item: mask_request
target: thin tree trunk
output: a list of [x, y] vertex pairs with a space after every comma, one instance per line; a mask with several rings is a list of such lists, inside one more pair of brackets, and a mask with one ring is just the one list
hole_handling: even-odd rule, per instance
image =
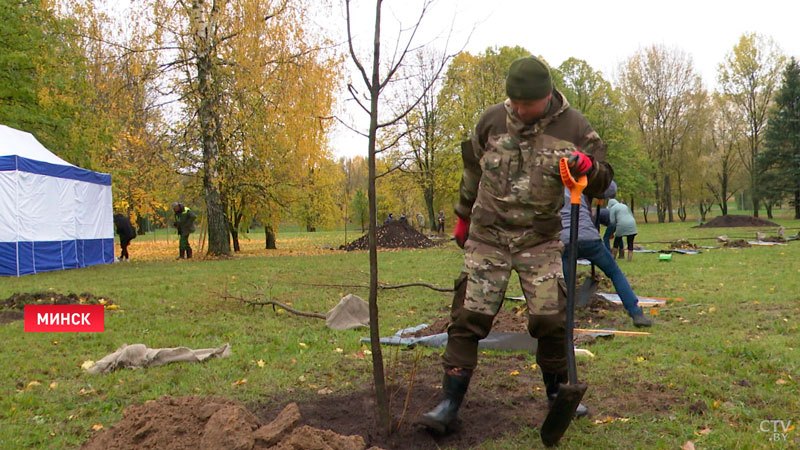
[[431, 230], [433, 231], [434, 217], [434, 190], [432, 186], [424, 189], [424, 198], [426, 206], [426, 209], [428, 213], [431, 226]]
[[674, 222], [673, 207], [672, 203], [671, 186], [670, 176], [666, 174], [664, 184], [664, 194], [667, 211], [669, 222], [672, 223]]
[[795, 214], [794, 219], [800, 219], [800, 190], [795, 190], [794, 193], [794, 198]]
[[377, 299], [378, 295], [378, 265], [376, 239], [377, 210], [376, 205], [377, 200], [375, 183], [376, 177], [375, 156], [380, 88], [380, 34], [381, 8], [382, 0], [376, 0], [376, 8], [372, 76], [370, 88], [370, 120], [368, 144], [368, 163], [369, 245], [370, 278], [369, 297], [370, 338], [373, 366], [373, 375], [378, 413], [379, 425], [388, 435], [391, 431], [391, 419], [385, 382], [384, 366], [380, 341], [379, 320], [379, 313]]

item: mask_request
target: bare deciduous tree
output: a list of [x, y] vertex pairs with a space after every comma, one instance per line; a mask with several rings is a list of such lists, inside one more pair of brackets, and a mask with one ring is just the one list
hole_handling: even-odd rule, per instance
[[672, 192], [672, 184], [675, 168], [673, 159], [696, 124], [695, 117], [705, 101], [705, 96], [700, 77], [695, 71], [691, 57], [681, 50], [654, 45], [638, 52], [622, 65], [619, 85], [627, 104], [636, 118], [641, 143], [655, 164], [655, 178], [657, 213], [659, 222], [663, 222], [668, 215], [669, 222], [673, 222]]
[[750, 33], [742, 36], [737, 44], [727, 56], [724, 63], [719, 65], [718, 80], [723, 90], [737, 106], [746, 119], [746, 128], [747, 144], [746, 151], [742, 152], [742, 164], [749, 174], [753, 206], [753, 216], [758, 218], [759, 202], [756, 188], [757, 176], [756, 162], [767, 121], [767, 115], [773, 94], [780, 80], [780, 74], [785, 58], [773, 40], [754, 33]]
[[[438, 77], [421, 86], [414, 101], [409, 102], [404, 109], [392, 112], [389, 118], [381, 117], [382, 96], [392, 83], [397, 81], [407, 57], [415, 50], [413, 46], [422, 21], [432, 4], [432, 0], [424, 1], [413, 25], [398, 34], [388, 66], [382, 66], [381, 15], [383, 0], [375, 0], [375, 15], [373, 39], [370, 57], [371, 67], [365, 65], [354, 44], [354, 38], [351, 28], [351, 0], [345, 0], [346, 12], [347, 38], [350, 57], [356, 67], [366, 89], [363, 95], [358, 95], [358, 89], [352, 84], [348, 86], [352, 99], [369, 117], [369, 125], [366, 133], [360, 133], [368, 138], [368, 154], [369, 252], [370, 274], [369, 302], [370, 336], [373, 361], [373, 375], [375, 386], [379, 424], [389, 434], [392, 430], [392, 423], [386, 389], [385, 374], [380, 342], [378, 306], [377, 302], [378, 284], [378, 267], [376, 241], [376, 230], [377, 216], [375, 179], [382, 175], [376, 174], [375, 158], [377, 154], [396, 144], [402, 136], [386, 136], [380, 141], [388, 143], [378, 149], [378, 133], [399, 123], [424, 99]], [[440, 73], [447, 62], [448, 57], [442, 56], [434, 73]]]

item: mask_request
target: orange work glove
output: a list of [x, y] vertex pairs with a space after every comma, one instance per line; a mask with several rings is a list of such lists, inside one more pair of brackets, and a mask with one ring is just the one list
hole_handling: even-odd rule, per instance
[[457, 217], [456, 225], [454, 231], [454, 237], [459, 247], [464, 248], [464, 245], [467, 239], [470, 223], [470, 219], [462, 219], [461, 217]]

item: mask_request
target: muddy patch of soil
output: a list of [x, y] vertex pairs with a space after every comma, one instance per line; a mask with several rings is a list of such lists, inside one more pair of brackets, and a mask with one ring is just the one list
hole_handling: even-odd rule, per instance
[[69, 305], [76, 304], [97, 305], [101, 304], [110, 305], [114, 303], [113, 301], [104, 297], [98, 297], [90, 293], [84, 293], [78, 294], [70, 293], [65, 295], [54, 292], [42, 291], [44, 292], [26, 293], [16, 293], [3, 300], [0, 300], [0, 324], [9, 323], [18, 320], [24, 320], [24, 314], [23, 310], [25, 305]]
[[723, 216], [717, 217], [701, 225], [698, 225], [692, 228], [733, 227], [755, 227], [778, 226], [778, 224], [756, 217], [741, 215], [727, 215]]
[[24, 320], [24, 312], [17, 310], [0, 310], [0, 324], [8, 323], [19, 320]]
[[[482, 355], [460, 413], [461, 427], [459, 432], [445, 437], [433, 436], [414, 423], [419, 416], [433, 408], [441, 399], [441, 358], [437, 355], [422, 356], [415, 368], [414, 382], [409, 395], [408, 382], [412, 364], [400, 365], [409, 372], [395, 377], [403, 385], [391, 389], [393, 416], [397, 421], [395, 433], [387, 438], [376, 424], [373, 390], [369, 386], [353, 392], [315, 397], [297, 401], [305, 423], [313, 427], [329, 429], [345, 435], [363, 435], [367, 445], [390, 450], [421, 449], [466, 449], [497, 440], [505, 435], [515, 435], [526, 429], [538, 429], [546, 416], [547, 408], [540, 371], [531, 369], [531, 361], [522, 354], [505, 354], [500, 355]], [[642, 413], [667, 414], [683, 401], [671, 390], [656, 383], [621, 382], [623, 394], [621, 396], [617, 378], [611, 378], [612, 386], [591, 385], [584, 401], [590, 409], [590, 421], [598, 417], [634, 417]], [[273, 417], [286, 402], [284, 398], [276, 397], [247, 406], [259, 417]], [[584, 362], [579, 361], [579, 372], [592, 369]]]
[[[473, 381], [460, 411], [461, 425], [459, 432], [446, 436], [433, 436], [414, 423], [420, 415], [432, 409], [441, 399], [441, 361], [438, 355], [422, 356], [416, 366], [408, 362], [401, 365], [402, 372], [393, 378], [400, 381], [390, 391], [396, 431], [388, 438], [377, 424], [373, 390], [370, 385], [349, 393], [313, 397], [297, 401], [305, 424], [347, 435], [363, 435], [367, 445], [389, 450], [404, 449], [465, 449], [496, 440], [507, 433], [518, 433], [522, 428], [538, 428], [546, 415], [546, 403], [539, 371], [531, 371], [530, 364], [522, 354], [497, 357], [482, 356], [480, 364], [473, 377]], [[286, 399], [276, 397], [248, 406], [258, 417], [271, 417], [285, 405]], [[410, 373], [415, 369], [414, 384], [409, 388]], [[514, 371], [520, 372], [517, 376], [509, 375]]]
[[65, 295], [60, 293], [43, 291], [44, 292], [26, 293], [15, 293], [0, 302], [0, 308], [19, 309], [24, 309], [24, 305], [69, 305], [76, 304], [97, 305], [101, 304], [108, 305], [115, 303], [106, 297], [99, 297], [90, 293], [84, 293], [78, 294], [70, 293]]
[[[373, 389], [370, 382], [361, 380], [355, 390], [323, 395], [313, 390], [272, 395], [244, 406], [223, 397], [167, 397], [127, 407], [118, 423], [94, 436], [83, 445], [84, 450], [181, 449], [193, 450], [207, 448], [246, 449], [283, 448], [288, 449], [329, 448], [347, 450], [363, 450], [374, 447], [389, 450], [466, 449], [529, 429], [537, 429], [546, 417], [547, 407], [539, 369], [532, 369], [530, 356], [518, 354], [482, 355], [460, 413], [461, 423], [460, 431], [448, 436], [433, 436], [415, 424], [417, 418], [434, 407], [441, 398], [441, 359], [437, 354], [419, 355], [393, 364], [388, 389], [396, 431], [387, 437], [377, 423]], [[634, 417], [640, 414], [667, 414], [682, 402], [678, 392], [658, 383], [629, 381], [624, 377], [611, 377], [608, 384], [591, 386], [585, 398], [592, 417]], [[579, 361], [579, 371], [591, 370], [587, 362]]]
[[306, 449], [365, 450], [366, 444], [361, 436], [344, 436], [325, 429], [318, 429], [300, 424], [301, 414], [295, 403], [290, 403], [266, 424], [242, 406], [226, 398], [190, 396], [179, 398], [165, 396], [156, 400], [128, 407], [123, 412], [123, 419], [109, 429], [94, 436], [81, 447], [85, 450], [183, 449], [188, 450], [205, 449], [245, 450], [274, 448], [287, 450]]
[[727, 246], [733, 248], [747, 248], [752, 246], [750, 245], [748, 241], [744, 240], [734, 240], [736, 241], [731, 241], [727, 243]]
[[[378, 248], [429, 248], [438, 245], [406, 223], [399, 221], [392, 221], [381, 226], [376, 229], [376, 243]], [[345, 246], [341, 246], [340, 250], [352, 251], [353, 250], [363, 250], [368, 249], [369, 243], [368, 233]]]

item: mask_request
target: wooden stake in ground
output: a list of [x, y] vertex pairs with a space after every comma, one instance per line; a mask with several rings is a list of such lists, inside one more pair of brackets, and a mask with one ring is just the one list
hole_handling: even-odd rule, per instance
[[587, 329], [575, 328], [573, 331], [578, 334], [612, 334], [617, 335], [638, 336], [649, 335], [652, 333], [648, 332], [626, 331], [606, 329]]

